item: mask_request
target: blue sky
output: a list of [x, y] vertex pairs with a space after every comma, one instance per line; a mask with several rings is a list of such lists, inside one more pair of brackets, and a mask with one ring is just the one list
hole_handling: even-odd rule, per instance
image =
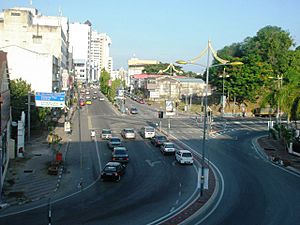
[[[67, 0], [32, 0], [32, 5], [44, 15], [58, 15], [60, 7], [63, 15], [69, 18], [71, 22], [85, 22], [88, 18], [91, 22], [94, 30], [107, 33], [112, 38], [111, 54], [114, 60], [114, 69], [121, 67], [127, 67], [127, 60], [133, 56], [143, 59], [154, 59], [164, 62], [175, 62], [178, 58], [187, 60], [196, 57], [206, 46], [209, 38], [215, 50], [220, 49], [227, 45], [238, 42], [242, 42], [245, 38], [254, 36], [258, 30], [268, 25], [278, 26], [290, 33], [297, 46], [300, 45], [300, 18], [299, 14], [300, 0], [229, 0], [225, 1], [221, 0], [208, 1], [196, 0], [87, 0], [83, 1]], [[0, 7], [3, 9], [18, 6], [29, 6], [30, 0], [0, 0]]]

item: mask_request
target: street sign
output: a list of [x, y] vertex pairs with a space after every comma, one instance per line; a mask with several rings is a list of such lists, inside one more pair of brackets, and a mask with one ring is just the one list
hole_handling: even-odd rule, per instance
[[39, 107], [44, 107], [57, 108], [61, 108], [65, 107], [65, 94], [64, 92], [58, 93], [52, 93], [40, 92], [36, 92], [35, 97], [36, 106]]

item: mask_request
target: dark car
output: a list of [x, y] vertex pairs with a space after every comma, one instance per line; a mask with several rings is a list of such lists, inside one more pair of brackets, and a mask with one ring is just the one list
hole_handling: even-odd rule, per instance
[[103, 169], [101, 173], [101, 179], [104, 180], [111, 180], [120, 181], [121, 177], [125, 172], [125, 171], [126, 166], [118, 162], [108, 162]]
[[156, 135], [158, 136], [154, 136], [151, 140], [151, 143], [156, 146], [159, 147], [165, 142], [168, 142], [168, 140], [166, 136], [162, 135]]
[[118, 137], [111, 137], [111, 138], [107, 144], [110, 149], [114, 149], [112, 148], [117, 147], [121, 145], [121, 139]]
[[131, 108], [130, 109], [130, 113], [133, 114], [138, 114], [138, 112], [137, 108], [133, 107]]
[[129, 162], [129, 157], [127, 149], [124, 147], [116, 147], [113, 149], [112, 156], [112, 161], [116, 161], [118, 162], [125, 163]]

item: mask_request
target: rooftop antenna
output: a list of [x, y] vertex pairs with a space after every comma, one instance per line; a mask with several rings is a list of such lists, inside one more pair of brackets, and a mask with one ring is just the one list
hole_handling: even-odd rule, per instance
[[62, 17], [62, 13], [61, 6], [59, 6], [58, 11], [60, 17]]

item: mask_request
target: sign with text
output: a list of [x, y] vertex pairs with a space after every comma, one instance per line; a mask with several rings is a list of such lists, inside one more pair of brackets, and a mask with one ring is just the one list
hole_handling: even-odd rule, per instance
[[52, 93], [40, 92], [36, 92], [35, 98], [36, 106], [39, 107], [44, 107], [57, 108], [61, 108], [65, 107], [65, 94], [64, 92], [58, 93]]

